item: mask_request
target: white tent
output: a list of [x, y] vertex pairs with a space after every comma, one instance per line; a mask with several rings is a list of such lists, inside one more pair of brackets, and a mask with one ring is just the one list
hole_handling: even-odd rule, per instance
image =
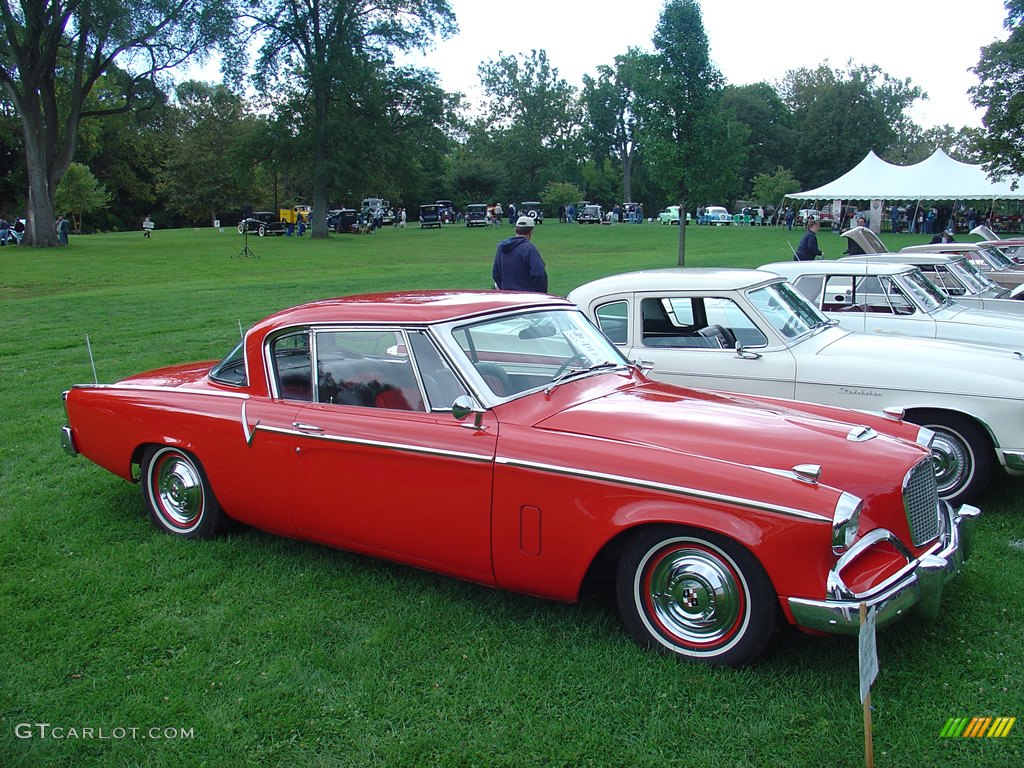
[[787, 195], [788, 198], [814, 200], [971, 200], [1024, 200], [1024, 191], [1018, 178], [1015, 190], [1013, 180], [991, 181], [981, 166], [963, 163], [950, 157], [941, 149], [937, 149], [928, 159], [913, 165], [901, 166], [891, 164], [881, 159], [872, 151], [855, 167], [837, 179], [816, 189]]

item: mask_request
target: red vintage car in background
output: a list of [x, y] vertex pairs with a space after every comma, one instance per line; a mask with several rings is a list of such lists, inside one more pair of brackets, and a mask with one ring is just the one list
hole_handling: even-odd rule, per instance
[[185, 364], [131, 376], [114, 384], [77, 385], [63, 395], [69, 424], [62, 431], [63, 448], [141, 486], [144, 502], [157, 528], [183, 538], [212, 537], [229, 517], [261, 529], [380, 557], [509, 590], [574, 602], [588, 573], [611, 566], [623, 620], [639, 644], [681, 657], [738, 667], [759, 657], [782, 619], [809, 631], [854, 634], [861, 601], [874, 608], [880, 626], [918, 605], [935, 616], [944, 586], [967, 559], [978, 509], [954, 509], [937, 497], [926, 430], [898, 418], [773, 399], [681, 388], [649, 380], [568, 301], [536, 294], [425, 292], [358, 296], [316, 302], [280, 312], [256, 324], [223, 361]]

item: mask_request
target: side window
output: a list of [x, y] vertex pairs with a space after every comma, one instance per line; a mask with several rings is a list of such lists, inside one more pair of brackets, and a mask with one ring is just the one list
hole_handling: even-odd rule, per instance
[[309, 345], [309, 333], [304, 331], [278, 337], [271, 342], [270, 353], [277, 382], [278, 396], [284, 399], [313, 401], [313, 379]]
[[822, 307], [822, 294], [824, 283], [824, 275], [805, 275], [800, 277], [795, 281], [794, 286], [799, 292], [813, 304], [818, 307]]
[[430, 411], [450, 410], [454, 401], [460, 396], [468, 393], [457, 377], [448, 363], [438, 351], [425, 332], [416, 331], [408, 333], [410, 346], [425, 389]]
[[628, 343], [628, 330], [629, 326], [628, 311], [629, 303], [623, 300], [609, 303], [598, 307], [595, 313], [598, 325], [607, 337], [614, 343], [618, 345], [624, 345]]
[[420, 411], [425, 410], [422, 395], [411, 363], [403, 334], [393, 330], [361, 330], [357, 331], [320, 331], [316, 335], [317, 398], [318, 402], [377, 408]]
[[941, 265], [932, 266], [926, 265], [920, 267], [924, 274], [944, 291], [948, 296], [962, 296], [966, 294], [966, 289], [948, 269]]
[[821, 309], [826, 312], [849, 311], [863, 311], [863, 307], [858, 302], [853, 289], [853, 280], [851, 276], [843, 275], [831, 275], [826, 278], [823, 299], [820, 305]]
[[764, 347], [769, 342], [762, 332], [734, 300], [722, 297], [710, 297], [703, 300], [706, 318], [706, 327], [699, 333], [712, 340], [718, 339], [722, 348], [734, 349], [737, 342], [745, 347]]

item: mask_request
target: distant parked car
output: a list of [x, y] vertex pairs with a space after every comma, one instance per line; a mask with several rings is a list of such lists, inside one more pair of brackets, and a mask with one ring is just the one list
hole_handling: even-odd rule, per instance
[[680, 221], [680, 206], [676, 205], [670, 205], [658, 214], [658, 221], [664, 225], [679, 225]]
[[763, 265], [760, 269], [786, 277], [805, 297], [828, 317], [837, 321], [843, 328], [860, 333], [889, 334], [980, 344], [1024, 352], [1024, 317], [962, 306], [945, 294], [916, 267], [908, 264], [843, 260], [817, 260], [780, 262]]
[[480, 226], [487, 227], [487, 204], [478, 204], [468, 204], [466, 210], [464, 219], [466, 227]]
[[436, 204], [426, 204], [420, 206], [420, 212], [419, 219], [421, 228], [440, 228], [442, 224], [441, 215], [441, 207]]
[[588, 204], [581, 209], [577, 215], [577, 222], [584, 224], [601, 224], [603, 219], [602, 209], [600, 205], [592, 204]]
[[286, 224], [279, 219], [279, 214], [269, 211], [253, 212], [250, 217], [245, 218], [240, 221], [237, 228], [240, 235], [251, 231], [261, 237], [268, 235], [283, 235], [286, 230]]
[[542, 203], [537, 201], [526, 201], [520, 203], [519, 215], [529, 216], [534, 219], [536, 224], [542, 224], [544, 216]]
[[949, 242], [945, 243], [911, 246], [901, 249], [900, 253], [935, 253], [958, 254], [969, 260], [991, 279], [995, 282], [1010, 289], [1014, 297], [1024, 290], [1024, 265], [1016, 262], [996, 248], [992, 248], [976, 243]]
[[327, 221], [327, 228], [338, 233], [352, 233], [358, 231], [358, 212], [353, 209], [341, 208], [343, 209], [334, 209], [328, 212]]
[[727, 225], [733, 223], [733, 219], [727, 208], [720, 206], [706, 206], [704, 213], [704, 220], [705, 224], [718, 226]]
[[449, 200], [437, 200], [436, 202], [439, 207], [439, 215], [442, 223], [455, 223], [456, 219], [456, 213], [453, 201]]

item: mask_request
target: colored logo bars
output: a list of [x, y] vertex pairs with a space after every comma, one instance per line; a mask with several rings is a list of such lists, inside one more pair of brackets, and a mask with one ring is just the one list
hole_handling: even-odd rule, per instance
[[1016, 717], [967, 717], [963, 718], [950, 718], [940, 733], [940, 737], [958, 738], [985, 737], [996, 738], [1007, 737], [1016, 720]]

